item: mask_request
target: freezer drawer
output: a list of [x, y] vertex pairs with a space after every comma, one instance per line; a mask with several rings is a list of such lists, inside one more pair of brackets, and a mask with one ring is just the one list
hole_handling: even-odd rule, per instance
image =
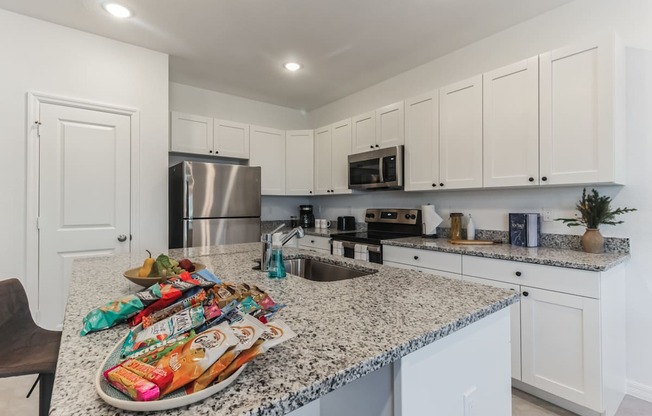
[[260, 241], [261, 233], [261, 223], [260, 218], [231, 218], [227, 219], [197, 219], [184, 221], [184, 247], [196, 247], [225, 244], [232, 244], [256, 242]]

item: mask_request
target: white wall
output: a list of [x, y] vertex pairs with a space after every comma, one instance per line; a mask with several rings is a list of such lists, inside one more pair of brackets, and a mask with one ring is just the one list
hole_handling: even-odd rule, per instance
[[[647, 225], [652, 214], [652, 165], [649, 160], [652, 152], [652, 51], [652, 0], [579, 0], [566, 5], [352, 95], [310, 112], [313, 127], [317, 127], [397, 101], [557, 47], [595, 37], [609, 31], [616, 31], [628, 47], [627, 91], [628, 181], [626, 187], [600, 187], [600, 191], [614, 197], [614, 205], [636, 207], [639, 211], [624, 217], [626, 223], [617, 227], [603, 226], [603, 233], [608, 236], [631, 237], [632, 257], [628, 265], [628, 337], [628, 378], [648, 400], [652, 400], [652, 307], [652, 272], [647, 258], [652, 252], [652, 232]], [[433, 202], [441, 213], [457, 210], [473, 214], [477, 228], [507, 230], [506, 212], [537, 210], [544, 207], [566, 212], [573, 207], [581, 192], [581, 188], [469, 191], [434, 193], [403, 193], [399, 192], [373, 193], [348, 197], [317, 197], [311, 200], [324, 218], [353, 213], [360, 221], [362, 210], [367, 207], [414, 207], [426, 202]], [[543, 232], [581, 233], [580, 229], [570, 230], [559, 223], [544, 223]]]
[[0, 145], [3, 162], [0, 166], [0, 190], [3, 196], [0, 206], [0, 265], [0, 278], [17, 277], [26, 282], [24, 258], [26, 235], [26, 152], [27, 92], [31, 91], [134, 108], [140, 110], [140, 165], [141, 197], [139, 204], [141, 222], [139, 230], [132, 230], [133, 234], [140, 236], [142, 246], [155, 252], [167, 248], [167, 177], [168, 119], [168, 59], [167, 55], [34, 19], [0, 10], [0, 49], [2, 56], [0, 67], [0, 130], [2, 134]]
[[310, 129], [310, 122], [306, 114], [302, 111], [227, 94], [208, 90], [177, 83], [170, 83], [170, 110], [218, 118], [286, 130]]

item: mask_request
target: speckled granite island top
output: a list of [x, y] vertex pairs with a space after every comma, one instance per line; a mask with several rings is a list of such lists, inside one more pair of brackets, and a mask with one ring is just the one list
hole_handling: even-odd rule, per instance
[[[259, 285], [287, 307], [278, 315], [299, 335], [253, 361], [230, 387], [205, 400], [186, 407], [158, 413], [168, 415], [284, 415], [344, 385], [518, 301], [518, 296], [509, 291], [395, 268], [294, 249], [285, 249], [286, 257], [310, 257], [363, 269], [374, 269], [376, 273], [356, 279], [325, 283], [315, 282], [291, 275], [280, 281], [269, 280], [264, 273], [252, 270], [254, 260], [260, 256], [258, 243], [205, 249], [171, 250], [170, 255], [177, 257], [189, 255], [191, 259], [201, 262], [225, 281], [243, 281]], [[141, 264], [142, 255], [121, 256], [80, 260], [74, 262], [50, 415], [116, 415], [131, 414], [106, 405], [95, 392], [94, 381], [98, 368], [110, 350], [128, 331], [126, 324], [83, 337], [79, 336], [83, 316], [92, 308], [141, 289], [121, 276], [123, 271]]]
[[452, 244], [445, 238], [431, 239], [419, 237], [402, 238], [382, 241], [383, 245], [435, 251], [507, 260], [578, 269], [590, 271], [605, 271], [623, 262], [629, 258], [629, 254], [617, 253], [592, 254], [574, 250], [538, 247], [534, 248], [528, 248], [513, 246], [509, 244], [481, 245], [473, 245], [469, 246]]

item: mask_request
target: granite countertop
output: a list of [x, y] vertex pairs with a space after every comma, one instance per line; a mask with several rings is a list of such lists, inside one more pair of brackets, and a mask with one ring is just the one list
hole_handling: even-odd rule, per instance
[[354, 230], [346, 231], [338, 230], [334, 228], [305, 228], [304, 231], [306, 235], [318, 236], [325, 237], [330, 237], [337, 234], [354, 233], [358, 232], [358, 230]]
[[[225, 281], [254, 283], [267, 291], [278, 301], [288, 305], [278, 315], [299, 335], [253, 361], [230, 387], [205, 400], [186, 407], [158, 413], [168, 415], [283, 415], [393, 361], [518, 301], [518, 295], [506, 290], [396, 268], [297, 249], [283, 249], [287, 257], [307, 257], [377, 272], [354, 279], [335, 282], [315, 282], [291, 275], [281, 281], [269, 280], [265, 273], [252, 270], [254, 260], [260, 257], [258, 242], [244, 245], [216, 247], [208, 249], [170, 250], [170, 255], [177, 257], [198, 252], [200, 257], [190, 259], [205, 263], [209, 269]], [[122, 277], [122, 271], [141, 264], [142, 256], [120, 255], [113, 257], [74, 260], [50, 415], [132, 414], [112, 407], [101, 400], [95, 391], [94, 382], [97, 370], [109, 352], [128, 330], [125, 324], [83, 337], [79, 336], [83, 316], [94, 307], [142, 289]]]
[[591, 271], [605, 271], [627, 260], [630, 256], [625, 253], [615, 253], [593, 254], [574, 250], [542, 247], [530, 248], [519, 247], [508, 244], [482, 245], [468, 246], [452, 244], [443, 238], [433, 239], [418, 237], [409, 237], [382, 241], [383, 245], [436, 251], [507, 260]]

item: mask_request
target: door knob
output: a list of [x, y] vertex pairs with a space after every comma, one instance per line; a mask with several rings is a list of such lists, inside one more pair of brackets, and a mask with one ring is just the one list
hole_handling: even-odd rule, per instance
[[122, 234], [117, 237], [117, 238], [119, 242], [125, 242], [127, 240], [127, 236], [123, 234]]

